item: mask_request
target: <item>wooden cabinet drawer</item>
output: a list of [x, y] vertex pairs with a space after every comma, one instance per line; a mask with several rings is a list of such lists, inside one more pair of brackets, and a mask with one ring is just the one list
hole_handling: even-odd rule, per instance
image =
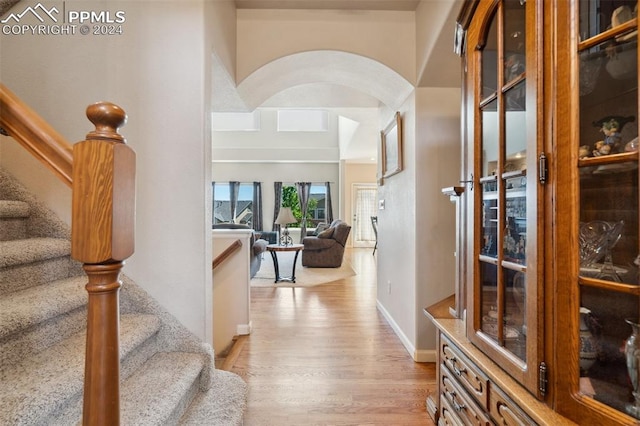
[[493, 424], [488, 415], [478, 405], [470, 395], [464, 391], [452, 374], [445, 368], [441, 368], [440, 386], [441, 394], [441, 401], [446, 400], [450, 407], [453, 408], [459, 418], [465, 426], [485, 426]]
[[468, 393], [472, 395], [479, 403], [483, 409], [488, 411], [488, 389], [489, 381], [487, 377], [446, 338], [446, 336], [442, 335], [440, 347], [440, 354], [442, 363], [446, 366], [451, 373], [457, 377], [458, 381]]
[[455, 411], [448, 402], [446, 398], [441, 394], [440, 403], [440, 414], [438, 418], [438, 426], [464, 426], [464, 424], [458, 416]]
[[490, 394], [490, 413], [495, 422], [499, 425], [512, 426], [535, 425], [537, 424], [530, 418], [502, 391], [496, 386], [493, 383]]

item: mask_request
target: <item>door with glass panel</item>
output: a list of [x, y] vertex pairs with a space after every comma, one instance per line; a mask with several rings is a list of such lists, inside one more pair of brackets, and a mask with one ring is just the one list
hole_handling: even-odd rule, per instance
[[473, 217], [473, 256], [469, 256], [469, 266], [473, 271], [468, 300], [472, 301], [469, 307], [468, 334], [471, 341], [535, 395], [543, 397], [539, 387], [539, 371], [543, 365], [542, 255], [542, 196], [545, 177], [538, 172], [545, 159], [539, 129], [542, 114], [538, 104], [542, 100], [537, 83], [541, 60], [541, 23], [537, 21], [542, 3], [522, 0], [505, 0], [481, 3], [477, 7], [485, 9], [486, 20], [478, 20], [469, 29], [467, 59], [467, 77], [468, 93], [473, 93], [469, 107], [474, 120], [468, 137], [474, 162], [470, 190], [473, 201], [468, 217]]
[[355, 184], [353, 186], [353, 202], [352, 200], [353, 220], [352, 229], [353, 247], [374, 247], [376, 240], [375, 232], [372, 224], [371, 217], [377, 215], [377, 188], [375, 185]]

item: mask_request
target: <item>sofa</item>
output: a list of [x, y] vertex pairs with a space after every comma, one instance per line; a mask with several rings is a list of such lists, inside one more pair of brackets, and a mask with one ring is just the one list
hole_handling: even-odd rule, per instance
[[[250, 238], [250, 278], [253, 278], [260, 269], [263, 255], [269, 242], [263, 239], [256, 238], [255, 231]], [[212, 226], [212, 229], [253, 229], [244, 224], [222, 223], [224, 224], [216, 224]]]
[[315, 236], [308, 236], [303, 239], [304, 248], [302, 252], [302, 265], [306, 267], [335, 268], [341, 266], [343, 259], [345, 247], [351, 228], [351, 226], [341, 220], [335, 220], [328, 228], [320, 232]]

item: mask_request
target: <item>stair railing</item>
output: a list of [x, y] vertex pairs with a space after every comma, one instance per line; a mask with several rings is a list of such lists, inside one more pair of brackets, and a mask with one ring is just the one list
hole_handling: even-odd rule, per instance
[[86, 139], [72, 146], [4, 86], [0, 83], [0, 128], [26, 148], [72, 188], [72, 257], [81, 262], [88, 277], [86, 288], [88, 295], [87, 332], [85, 363], [83, 425], [119, 425], [120, 419], [119, 385], [120, 379], [119, 340], [119, 290], [121, 286], [119, 276], [125, 260], [134, 253], [135, 196], [135, 154], [117, 130], [126, 122], [126, 114], [120, 107], [104, 101], [87, 107], [87, 117], [95, 126], [95, 130], [87, 134]]
[[231, 244], [213, 260], [212, 265], [212, 269], [215, 269], [227, 259], [234, 253], [242, 247], [242, 242], [239, 238]]
[[0, 82], [0, 127], [26, 149], [56, 175], [66, 184], [71, 187], [72, 183], [72, 165], [73, 157], [71, 144], [67, 141], [36, 113]]

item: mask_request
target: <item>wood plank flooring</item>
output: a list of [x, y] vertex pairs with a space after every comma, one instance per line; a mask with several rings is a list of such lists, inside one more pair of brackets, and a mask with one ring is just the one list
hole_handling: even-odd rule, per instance
[[435, 365], [414, 362], [376, 307], [375, 259], [371, 249], [349, 249], [345, 256], [353, 265], [356, 275], [346, 279], [309, 288], [252, 288], [251, 295], [252, 334], [238, 340], [228, 357], [224, 368], [239, 374], [249, 385], [248, 408], [245, 414], [245, 426], [261, 425], [433, 425], [425, 409], [426, 396], [435, 391]]

